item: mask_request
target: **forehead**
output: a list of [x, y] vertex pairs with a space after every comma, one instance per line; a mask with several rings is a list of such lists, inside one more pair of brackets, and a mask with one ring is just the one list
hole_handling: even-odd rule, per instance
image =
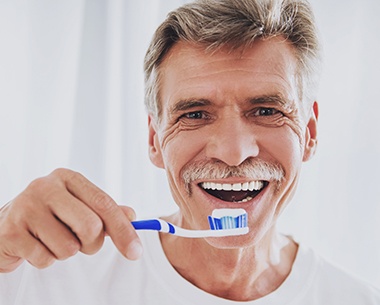
[[248, 98], [253, 95], [279, 94], [294, 100], [290, 95], [296, 95], [296, 80], [297, 64], [294, 47], [282, 37], [255, 41], [252, 45], [233, 49], [225, 47], [212, 52], [208, 51], [202, 46], [181, 41], [175, 44], [167, 54], [160, 66], [160, 98], [163, 110], [169, 104], [174, 103], [179, 99], [203, 98], [212, 99], [230, 99]]

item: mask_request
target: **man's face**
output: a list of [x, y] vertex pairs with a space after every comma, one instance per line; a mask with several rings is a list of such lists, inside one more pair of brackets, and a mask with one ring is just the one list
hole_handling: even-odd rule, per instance
[[317, 106], [315, 102], [313, 111], [304, 111], [299, 98], [296, 77], [296, 63], [293, 47], [280, 38], [254, 42], [252, 46], [234, 50], [224, 49], [208, 54], [202, 47], [179, 41], [166, 56], [160, 67], [160, 98], [162, 105], [162, 117], [159, 123], [150, 118], [149, 122], [150, 138], [150, 157], [154, 164], [166, 170], [172, 194], [180, 209], [181, 226], [194, 229], [208, 229], [207, 217], [216, 208], [242, 208], [247, 211], [250, 233], [246, 236], [207, 240], [214, 245], [222, 247], [240, 246], [260, 240], [275, 223], [278, 216], [292, 196], [296, 186], [302, 162], [310, 158], [314, 151], [316, 142], [316, 126]]

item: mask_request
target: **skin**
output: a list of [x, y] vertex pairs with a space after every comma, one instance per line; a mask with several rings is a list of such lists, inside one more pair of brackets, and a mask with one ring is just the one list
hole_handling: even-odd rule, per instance
[[[318, 106], [316, 101], [306, 108], [299, 99], [296, 78], [296, 60], [293, 47], [282, 38], [274, 38], [267, 40], [254, 42], [251, 46], [232, 50], [225, 48], [209, 54], [201, 46], [179, 41], [168, 53], [161, 64], [160, 97], [163, 114], [158, 123], [151, 115], [149, 119], [149, 134], [150, 158], [155, 165], [166, 170], [172, 194], [180, 210], [166, 219], [177, 225], [192, 229], [208, 229], [207, 216], [212, 214], [212, 209], [242, 207], [247, 211], [250, 231], [247, 235], [236, 237], [197, 239], [188, 239], [162, 234], [161, 241], [169, 261], [182, 276], [205, 291], [224, 298], [240, 301], [253, 300], [268, 294], [278, 288], [289, 274], [297, 252], [297, 245], [293, 240], [278, 233], [275, 225], [279, 216], [291, 199], [296, 188], [302, 163], [312, 157], [316, 149]], [[190, 194], [181, 175], [187, 167], [199, 162], [221, 164], [225, 166], [241, 166], [247, 159], [256, 159], [280, 165], [286, 175], [281, 183], [270, 181], [267, 187], [255, 198], [245, 203], [227, 203], [208, 194], [197, 185], [203, 181], [193, 181]], [[253, 178], [231, 177], [211, 181], [221, 183], [242, 183]]]
[[65, 260], [80, 251], [87, 254], [96, 253], [102, 246], [105, 236], [109, 235], [121, 253], [129, 259], [137, 259], [141, 254], [142, 249], [140, 241], [130, 222], [136, 216], [131, 208], [119, 206], [105, 193], [80, 174], [66, 169], [57, 169], [48, 176], [36, 179], [20, 194], [16, 198], [0, 209], [0, 272], [9, 272], [15, 270], [25, 259], [38, 268], [44, 268], [49, 266], [57, 260]]

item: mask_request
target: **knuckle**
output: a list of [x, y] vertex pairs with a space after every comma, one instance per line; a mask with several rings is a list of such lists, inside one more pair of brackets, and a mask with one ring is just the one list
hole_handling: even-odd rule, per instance
[[81, 252], [85, 254], [90, 255], [97, 253], [101, 248], [102, 247], [104, 242], [104, 238], [99, 238], [92, 242], [92, 243], [87, 245], [83, 245], [80, 250]]
[[45, 201], [55, 195], [62, 188], [62, 184], [57, 180], [53, 179], [48, 176], [45, 177], [37, 178], [30, 183], [24, 192], [21, 193], [19, 197], [19, 201], [29, 202], [33, 204], [38, 203]]
[[55, 261], [56, 260], [52, 257], [46, 257], [42, 258], [40, 257], [32, 261], [29, 261], [33, 266], [39, 269], [44, 269], [52, 265]]
[[70, 170], [65, 168], [58, 168], [54, 170], [53, 170], [50, 175], [54, 176], [63, 177], [71, 174], [72, 173], [74, 172]]
[[48, 182], [46, 178], [45, 177], [41, 177], [34, 180], [28, 185], [27, 190], [34, 192], [38, 192], [39, 193], [44, 191], [48, 186]]
[[87, 240], [93, 240], [97, 238], [104, 230], [104, 228], [103, 223], [99, 217], [94, 214], [90, 214], [84, 218], [82, 222], [81, 237]]
[[5, 260], [6, 263], [1, 265], [0, 268], [0, 273], [9, 273], [17, 269], [17, 267], [21, 265], [24, 259], [16, 257], [14, 259], [10, 260]]
[[24, 229], [24, 223], [22, 219], [22, 216], [17, 215], [17, 213], [12, 213], [14, 212], [10, 210], [8, 211], [4, 211], [4, 215], [0, 215], [0, 245], [4, 245], [6, 241], [10, 242], [19, 240], [20, 237], [21, 239], [21, 233]]
[[6, 218], [8, 225], [14, 228], [24, 226], [28, 223], [36, 216], [38, 212], [41, 207], [41, 202], [35, 198], [34, 199], [32, 194], [22, 193], [14, 200], [13, 200], [11, 204]]
[[15, 241], [17, 241], [18, 240], [14, 238], [20, 238], [19, 234], [10, 234], [4, 233], [6, 234], [1, 234], [0, 239], [0, 273], [6, 273], [10, 272], [14, 270], [22, 263], [23, 259], [16, 253], [15, 248]]
[[75, 255], [80, 250], [81, 246], [79, 242], [74, 240], [70, 240], [66, 242], [61, 252], [56, 254], [57, 259], [60, 260], [64, 260], [69, 258]]
[[27, 259], [29, 262], [31, 264], [37, 268], [39, 269], [43, 269], [48, 267], [54, 263], [55, 259], [55, 258], [52, 254], [41, 247], [39, 246], [35, 246], [34, 248]]
[[6, 224], [5, 225], [1, 225], [0, 236], [0, 245], [4, 246], [3, 247], [7, 244], [6, 243], [18, 240], [20, 237], [20, 235], [17, 229], [18, 228], [12, 225]]
[[71, 181], [69, 180], [77, 181], [77, 183], [78, 183], [84, 179], [84, 176], [80, 174], [81, 173], [69, 169], [63, 168], [58, 168], [54, 170], [50, 175], [54, 177], [58, 177], [58, 179], [65, 181]]
[[115, 203], [112, 198], [103, 192], [101, 191], [97, 191], [99, 192], [96, 192], [92, 199], [93, 204], [96, 210], [101, 213], [107, 213], [114, 210], [115, 206]]
[[63, 168], [58, 168], [54, 170], [48, 177], [49, 178], [55, 179], [59, 181], [65, 185], [68, 181], [75, 181], [75, 183], [80, 183], [80, 181], [82, 181], [84, 177], [79, 173], [69, 169]]

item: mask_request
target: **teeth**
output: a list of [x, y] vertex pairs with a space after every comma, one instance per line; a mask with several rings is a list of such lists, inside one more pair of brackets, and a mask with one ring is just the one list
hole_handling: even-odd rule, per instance
[[223, 184], [211, 182], [206, 182], [202, 183], [202, 187], [205, 189], [217, 190], [232, 191], [245, 191], [249, 190], [250, 191], [257, 190], [261, 190], [264, 186], [264, 185], [263, 181], [251, 181], [251, 182], [228, 184], [225, 183]]
[[253, 197], [249, 196], [247, 197], [241, 201], [239, 201], [244, 203], [249, 201], [253, 199]]
[[249, 187], [249, 182], [244, 182], [246, 183], [242, 184], [242, 189], [243, 191], [247, 191]]
[[231, 191], [233, 187], [233, 185], [231, 184], [223, 184], [222, 187], [223, 190], [227, 191]]
[[252, 181], [250, 182], [248, 187], [249, 191], [253, 191], [255, 189], [256, 183], [255, 181]]

